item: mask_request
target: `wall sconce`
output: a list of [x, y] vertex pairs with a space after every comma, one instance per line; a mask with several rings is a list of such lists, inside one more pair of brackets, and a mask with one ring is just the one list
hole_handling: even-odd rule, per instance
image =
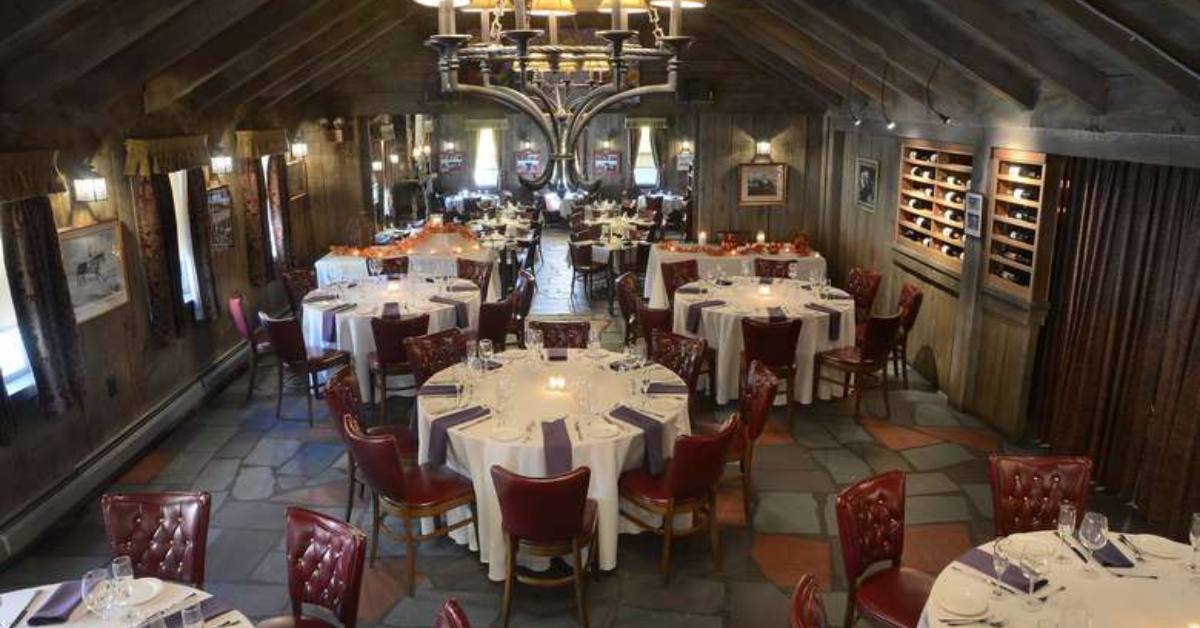
[[291, 152], [294, 159], [304, 159], [308, 154], [308, 145], [303, 142], [299, 142], [291, 144]]
[[85, 203], [98, 202], [107, 200], [107, 188], [106, 179], [102, 177], [86, 177], [88, 178], [75, 179], [73, 183], [76, 201]]
[[447, 141], [443, 143], [443, 151], [454, 151], [456, 146], [453, 141]]
[[391, 153], [388, 158], [390, 163], [397, 166], [400, 162], [400, 155], [396, 153]]
[[605, 150], [607, 150], [611, 149], [612, 145], [612, 141], [610, 139], [606, 139], [601, 142], [601, 148]]
[[756, 143], [756, 156], [770, 158], [772, 145], [770, 140], [763, 140]]
[[210, 163], [210, 167], [212, 174], [219, 175], [225, 175], [233, 172], [233, 157], [222, 155], [211, 157]]
[[372, 172], [376, 172], [376, 173], [384, 171], [384, 163], [380, 160], [375, 160], [371, 162], [371, 168]]
[[527, 139], [522, 141], [521, 146], [522, 150], [531, 150], [533, 147], [533, 143]]
[[680, 152], [685, 153], [692, 153], [692, 142], [684, 140], [680, 142], [679, 148]]

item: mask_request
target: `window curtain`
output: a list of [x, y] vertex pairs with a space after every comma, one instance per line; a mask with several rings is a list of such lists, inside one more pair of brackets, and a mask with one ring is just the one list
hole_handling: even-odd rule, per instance
[[1057, 229], [1056, 254], [1051, 282], [1051, 309], [1042, 336], [1029, 414], [1043, 437], [1056, 451], [1091, 455], [1096, 465], [1096, 482], [1123, 497], [1133, 497], [1150, 522], [1173, 533], [1183, 533], [1190, 513], [1200, 508], [1200, 339], [1200, 246], [1200, 170], [1072, 157], [1065, 166], [1065, 212]]
[[22, 337], [37, 387], [42, 410], [47, 415], [61, 414], [81, 404], [85, 393], [85, 371], [79, 347], [79, 340], [74, 311], [62, 260], [57, 231], [49, 199], [44, 193], [39, 196], [28, 197], [5, 204], [0, 212], [0, 229], [10, 290]]
[[198, 282], [196, 289], [201, 303], [199, 311], [195, 312], [196, 318], [201, 318], [211, 321], [219, 317], [218, 294], [210, 245], [211, 236], [210, 227], [211, 223], [208, 205], [207, 182], [203, 168], [189, 168], [187, 172], [188, 206], [195, 267]]
[[146, 283], [152, 340], [158, 346], [169, 344], [173, 338], [182, 336], [184, 315], [183, 295], [173, 194], [167, 174], [156, 174], [149, 176], [131, 176], [135, 214], [137, 218], [139, 247]]
[[668, 140], [666, 128], [654, 128], [651, 133], [652, 147], [655, 163], [658, 170], [658, 189], [666, 189], [667, 173], [668, 165], [665, 158], [667, 151], [667, 146]]
[[271, 234], [278, 256], [276, 261], [280, 268], [287, 269], [292, 268], [291, 233], [291, 224], [286, 160], [282, 154], [270, 155], [268, 163], [266, 186], [270, 201], [268, 209], [271, 213]]
[[256, 157], [240, 158], [239, 187], [245, 221], [246, 245], [249, 278], [252, 286], [262, 286], [274, 279], [274, 268], [270, 258], [270, 253], [266, 238], [269, 231], [267, 224], [267, 216], [264, 205], [267, 198], [265, 179]]

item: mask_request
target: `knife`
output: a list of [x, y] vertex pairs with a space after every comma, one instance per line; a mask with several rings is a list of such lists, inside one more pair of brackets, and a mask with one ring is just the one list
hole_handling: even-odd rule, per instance
[[1141, 551], [1132, 542], [1124, 533], [1119, 533], [1118, 538], [1121, 542], [1132, 550], [1135, 556], [1138, 561], [1144, 561], [1145, 558]]
[[41, 593], [40, 591], [36, 591], [30, 598], [20, 612], [9, 626], [9, 628], [16, 628], [22, 622], [30, 608], [31, 608]]
[[1056, 532], [1056, 534], [1061, 541], [1082, 561], [1085, 565], [1089, 563], [1087, 557], [1083, 554], [1071, 543], [1063, 536], [1059, 533]]

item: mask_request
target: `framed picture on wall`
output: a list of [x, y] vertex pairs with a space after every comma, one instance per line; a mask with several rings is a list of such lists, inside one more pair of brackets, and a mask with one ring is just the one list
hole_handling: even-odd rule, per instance
[[599, 176], [614, 176], [619, 174], [621, 170], [621, 153], [616, 151], [611, 151], [599, 150], [594, 153], [593, 160], [594, 173]]
[[982, 225], [984, 198], [981, 193], [970, 192], [965, 194], [964, 206], [965, 210], [964, 227], [964, 233], [969, 236], [980, 237], [982, 233]]
[[542, 154], [540, 150], [517, 150], [515, 154], [516, 171], [518, 175], [529, 177], [534, 177], [542, 173]]
[[447, 175], [458, 174], [464, 170], [466, 160], [465, 153], [461, 151], [444, 151], [439, 154], [439, 170], [440, 174]]
[[232, 199], [229, 186], [221, 186], [207, 190], [207, 195], [210, 223], [210, 249], [215, 250], [228, 250], [234, 248], [234, 242], [232, 212]]
[[788, 197], [788, 165], [781, 163], [754, 163], [739, 165], [739, 206], [777, 206], [786, 204]]
[[307, 193], [308, 187], [306, 160], [303, 159], [287, 162], [287, 171], [289, 195], [297, 195]]
[[878, 179], [879, 165], [878, 161], [866, 158], [857, 158], [856, 163], [856, 198], [857, 204], [861, 209], [873, 212], [877, 209], [878, 201]]
[[86, 227], [61, 230], [58, 235], [64, 268], [77, 322], [83, 322], [99, 316], [128, 303], [129, 298], [123, 253], [123, 242], [121, 222], [114, 220], [100, 223]]

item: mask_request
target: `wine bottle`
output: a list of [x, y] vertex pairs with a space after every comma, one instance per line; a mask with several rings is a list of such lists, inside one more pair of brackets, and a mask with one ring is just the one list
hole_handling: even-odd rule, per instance
[[929, 221], [927, 218], [918, 216], [914, 222], [919, 226], [923, 228], [929, 228]]
[[908, 206], [911, 208], [918, 208], [918, 200], [914, 198], [910, 198], [908, 201]]
[[933, 188], [923, 188], [922, 193], [927, 197], [932, 197], [933, 195]]
[[932, 238], [927, 236], [922, 239], [922, 244], [926, 246], [932, 246], [933, 242]]
[[1022, 188], [1014, 188], [1012, 194], [1016, 199], [1022, 199], [1026, 198], [1027, 191]]

